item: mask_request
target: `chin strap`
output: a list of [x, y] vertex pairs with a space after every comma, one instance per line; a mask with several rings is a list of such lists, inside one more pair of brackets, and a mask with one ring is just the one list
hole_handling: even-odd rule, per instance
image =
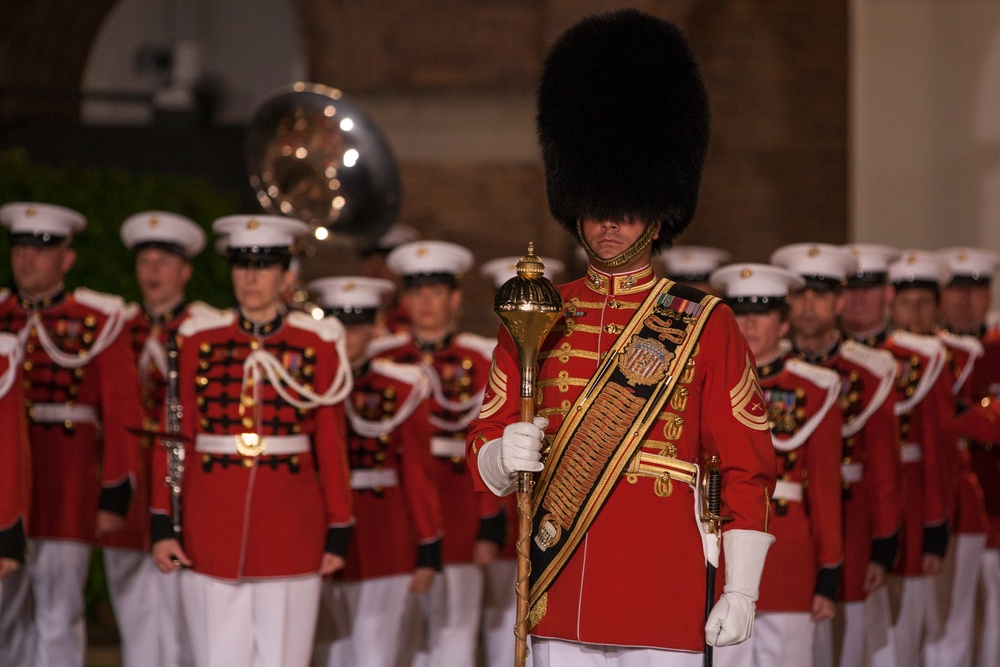
[[581, 221], [577, 220], [576, 226], [578, 238], [590, 261], [596, 268], [605, 270], [617, 268], [631, 260], [646, 248], [652, 241], [657, 229], [657, 224], [647, 223], [641, 236], [630, 246], [614, 257], [607, 259], [599, 258], [586, 240], [582, 231]]

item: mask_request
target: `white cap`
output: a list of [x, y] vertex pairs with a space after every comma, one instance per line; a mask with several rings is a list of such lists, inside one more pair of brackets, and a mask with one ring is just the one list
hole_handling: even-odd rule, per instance
[[425, 277], [461, 276], [472, 266], [474, 259], [472, 252], [458, 244], [442, 241], [416, 241], [401, 245], [389, 253], [386, 260], [387, 266], [392, 272], [405, 278], [410, 277], [416, 278]]
[[376, 241], [374, 247], [378, 251], [387, 252], [405, 243], [415, 241], [420, 238], [420, 232], [414, 227], [398, 223], [393, 223]]
[[711, 274], [710, 282], [713, 287], [722, 291], [725, 298], [786, 297], [790, 292], [804, 287], [806, 281], [798, 274], [780, 267], [764, 264], [744, 263], [742, 264], [731, 264], [718, 269]]
[[943, 286], [947, 285], [951, 278], [951, 272], [947, 264], [933, 252], [920, 250], [905, 250], [900, 258], [889, 266], [888, 273], [889, 282], [898, 288], [907, 286], [920, 287]]
[[936, 253], [949, 267], [952, 273], [952, 282], [969, 284], [989, 284], [1000, 263], [1000, 254], [989, 250], [965, 247], [955, 247], [941, 250]]
[[807, 279], [807, 284], [813, 280], [822, 282], [843, 284], [847, 277], [857, 271], [857, 262], [847, 250], [838, 246], [822, 243], [798, 243], [780, 247], [771, 254], [770, 263], [794, 272]]
[[718, 248], [691, 245], [693, 246], [676, 246], [660, 253], [659, 258], [668, 277], [684, 279], [690, 281], [702, 281], [707, 279], [712, 272], [725, 262], [730, 260], [730, 253]]
[[310, 233], [310, 227], [302, 221], [286, 217], [269, 215], [234, 215], [221, 218], [213, 222], [212, 229], [215, 233], [228, 235], [227, 248], [291, 248], [296, 238]]
[[857, 243], [842, 246], [856, 259], [858, 265], [853, 274], [848, 277], [850, 282], [863, 283], [884, 284], [889, 265], [900, 257], [901, 253], [899, 249], [884, 245]]
[[321, 278], [311, 281], [308, 285], [308, 289], [317, 294], [317, 301], [323, 308], [347, 311], [354, 311], [378, 309], [382, 303], [384, 295], [392, 292], [396, 287], [391, 281], [382, 279], [358, 276], [338, 276]]
[[[511, 256], [494, 259], [486, 263], [480, 268], [480, 272], [492, 280], [495, 288], [499, 288], [508, 280], [517, 275], [517, 263], [521, 260], [521, 256]], [[544, 273], [546, 278], [550, 279], [558, 274], [562, 273], [565, 267], [563, 262], [556, 259], [544, 257], [538, 257], [544, 266]]]
[[74, 210], [53, 204], [26, 202], [14, 202], [0, 206], [0, 224], [8, 228], [13, 235], [35, 236], [42, 243], [56, 242], [82, 231], [86, 226], [86, 218], [80, 213]]
[[145, 211], [133, 215], [126, 219], [120, 228], [120, 236], [125, 246], [130, 249], [139, 249], [147, 245], [164, 246], [189, 259], [200, 253], [205, 248], [206, 236], [202, 227], [189, 218], [178, 214], [160, 211]]

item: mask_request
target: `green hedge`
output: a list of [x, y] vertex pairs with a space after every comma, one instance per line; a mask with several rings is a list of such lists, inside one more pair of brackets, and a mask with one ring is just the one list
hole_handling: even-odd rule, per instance
[[[205, 227], [209, 240], [206, 250], [193, 261], [194, 274], [188, 289], [188, 298], [202, 300], [219, 307], [229, 306], [232, 302], [229, 272], [224, 258], [215, 253], [210, 225], [216, 218], [238, 212], [236, 193], [223, 191], [202, 179], [190, 175], [135, 173], [113, 168], [72, 166], [54, 167], [32, 164], [21, 150], [0, 151], [0, 204], [15, 201], [34, 201], [62, 205], [79, 211], [87, 217], [88, 227], [73, 241], [79, 257], [67, 280], [67, 287], [71, 289], [79, 285], [100, 291], [118, 294], [133, 302], [140, 297], [135, 281], [133, 258], [119, 238], [119, 226], [131, 214], [145, 210], [163, 210], [186, 215]], [[0, 237], [0, 285], [12, 286], [9, 261], [9, 237], [3, 233]]]

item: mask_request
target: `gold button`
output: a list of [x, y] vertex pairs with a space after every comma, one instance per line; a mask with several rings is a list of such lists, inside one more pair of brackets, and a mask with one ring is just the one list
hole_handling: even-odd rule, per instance
[[253, 427], [254, 423], [253, 418], [249, 417], [244, 417], [241, 421], [243, 427], [249, 429]]
[[199, 386], [204, 387], [208, 385], [209, 381], [206, 376], [196, 376], [196, 384]]
[[249, 345], [252, 350], [258, 350], [260, 345], [258, 340], [254, 339], [252, 339], [249, 344]]
[[314, 358], [316, 353], [314, 349], [310, 347], [307, 347], [303, 352], [303, 354], [306, 359], [310, 359]]
[[468, 370], [472, 368], [473, 366], [473, 362], [470, 358], [466, 358], [462, 360], [461, 365], [463, 369]]
[[23, 364], [23, 367], [25, 371], [31, 371], [33, 367], [33, 363], [29, 360], [25, 360]]
[[204, 342], [200, 344], [199, 349], [202, 353], [207, 353], [211, 351], [211, 346], [208, 342]]

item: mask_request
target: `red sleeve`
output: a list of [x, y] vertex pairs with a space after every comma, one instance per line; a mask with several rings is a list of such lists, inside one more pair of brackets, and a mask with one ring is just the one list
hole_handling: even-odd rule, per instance
[[129, 432], [127, 428], [138, 429], [142, 426], [142, 410], [137, 365], [124, 329], [111, 345], [97, 356], [93, 365], [99, 376], [100, 398], [100, 409], [103, 431], [102, 486], [107, 487], [117, 486], [129, 479], [134, 490], [140, 452], [140, 438], [137, 434]]
[[[347, 457], [346, 425], [343, 404], [339, 403], [331, 406], [319, 406], [314, 410], [315, 428], [313, 436], [313, 445], [326, 506], [327, 527], [345, 527], [354, 524], [350, 483], [350, 472]], [[316, 365], [316, 388], [321, 393], [331, 385], [340, 361], [332, 344], [327, 347], [329, 354], [320, 356]]]
[[841, 455], [841, 435], [842, 420], [840, 408], [835, 404], [828, 412], [818, 427], [809, 438], [806, 463], [807, 499], [810, 522], [812, 526], [819, 567], [835, 567], [843, 562], [844, 554], [842, 520]]
[[432, 473], [432, 456], [430, 452], [431, 427], [429, 420], [430, 409], [428, 401], [424, 400], [397, 430], [400, 432], [404, 490], [417, 533], [418, 540], [423, 544], [441, 538], [443, 534], [443, 522], [441, 506], [438, 492]]
[[887, 538], [899, 532], [903, 519], [902, 486], [898, 421], [894, 411], [895, 401], [894, 395], [890, 395], [870, 417], [862, 431], [866, 452], [863, 474], [863, 481], [866, 495], [872, 500], [868, 504], [873, 538]]
[[725, 528], [767, 531], [771, 498], [775, 486], [776, 466], [769, 425], [752, 355], [730, 309], [724, 306], [717, 306], [705, 327], [696, 361], [704, 366], [705, 375], [702, 397], [703, 404], [700, 423], [701, 447], [710, 454], [718, 454], [722, 479], [722, 513], [734, 518]]
[[[477, 459], [478, 449], [484, 443], [501, 437], [506, 426], [520, 420], [520, 369], [517, 353], [513, 341], [505, 328], [501, 327], [498, 336], [498, 343], [494, 351], [480, 416], [470, 424], [467, 437], [467, 462], [476, 490], [492, 495], [480, 476]], [[550, 421], [548, 433], [553, 433], [558, 426]]]
[[943, 372], [935, 382], [930, 392], [915, 409], [914, 419], [919, 419], [925, 481], [924, 526], [937, 526], [952, 517], [955, 509], [957, 482], [957, 436], [955, 428], [954, 404], [949, 374]]

